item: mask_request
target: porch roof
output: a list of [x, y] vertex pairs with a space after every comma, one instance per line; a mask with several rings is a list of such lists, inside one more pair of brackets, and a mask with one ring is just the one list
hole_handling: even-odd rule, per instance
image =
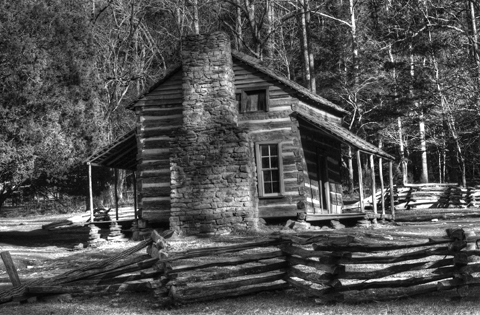
[[356, 135], [340, 125], [334, 123], [308, 113], [304, 112], [295, 111], [294, 115], [298, 118], [307, 122], [317, 128], [321, 131], [344, 143], [357, 149], [368, 154], [372, 154], [376, 156], [390, 160], [394, 160], [394, 157], [384, 151], [376, 146], [370, 143]]
[[131, 170], [136, 170], [137, 164], [137, 147], [136, 130], [134, 129], [118, 138], [111, 144], [102, 148], [91, 155], [85, 160], [86, 163], [90, 163], [91, 165], [102, 166], [111, 168]]

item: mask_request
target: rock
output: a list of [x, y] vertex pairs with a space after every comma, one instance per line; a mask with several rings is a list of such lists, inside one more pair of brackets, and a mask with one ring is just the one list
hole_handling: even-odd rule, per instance
[[73, 247], [73, 250], [81, 250], [85, 248], [83, 243], [80, 243], [76, 245]]
[[311, 225], [310, 223], [304, 222], [295, 222], [293, 228], [295, 230], [306, 230], [310, 229]]
[[359, 220], [356, 225], [356, 227], [361, 228], [367, 228], [371, 227], [372, 224], [371, 224], [370, 220]]
[[292, 220], [288, 220], [285, 225], [284, 227], [288, 229], [292, 229], [294, 227], [295, 223], [296, 222]]
[[341, 229], [345, 228], [345, 225], [341, 224], [338, 220], [332, 220], [331, 219], [330, 224], [333, 229]]

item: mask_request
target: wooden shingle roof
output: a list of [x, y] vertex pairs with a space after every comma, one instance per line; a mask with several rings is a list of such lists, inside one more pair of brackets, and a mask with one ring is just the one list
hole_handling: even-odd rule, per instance
[[306, 111], [295, 111], [294, 114], [296, 118], [304, 121], [312, 125], [320, 130], [324, 133], [342, 142], [359, 150], [368, 154], [372, 154], [378, 157], [384, 158], [390, 160], [394, 160], [394, 157], [372, 144], [361, 138], [342, 126], [305, 112]]
[[[312, 92], [299, 84], [280, 75], [263, 65], [259, 59], [252, 57], [238, 51], [232, 50], [232, 58], [242, 63], [246, 64], [270, 77], [289, 88], [296, 96], [305, 101], [316, 105], [323, 106], [340, 114], [347, 114], [348, 112], [339, 106], [324, 98]], [[160, 86], [176, 73], [181, 70], [181, 64], [177, 64], [161, 79], [158, 81], [133, 101], [125, 108], [129, 109], [133, 109], [138, 101], [151, 92]]]
[[97, 166], [102, 166], [111, 168], [131, 170], [136, 170], [137, 164], [137, 147], [136, 130], [134, 129], [118, 138], [111, 144], [97, 151], [88, 157], [85, 161], [85, 163]]
[[238, 51], [232, 50], [232, 57], [237, 60], [244, 63], [265, 74], [269, 76], [275, 80], [291, 89], [296, 95], [298, 97], [310, 103], [312, 102], [319, 105], [327, 107], [342, 114], [347, 114], [348, 112], [342, 108], [328, 100], [312, 92], [306, 88], [301, 85], [278, 74], [260, 63], [262, 62], [258, 59], [247, 55]]

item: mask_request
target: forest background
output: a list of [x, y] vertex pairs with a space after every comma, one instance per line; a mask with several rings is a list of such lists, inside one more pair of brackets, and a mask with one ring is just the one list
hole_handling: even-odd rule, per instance
[[[2, 0], [0, 4], [0, 208], [9, 197], [28, 187], [28, 195], [61, 198], [65, 196], [86, 196], [88, 190], [84, 161], [87, 156], [135, 127], [134, 114], [124, 107], [177, 64], [182, 36], [192, 33], [207, 33], [220, 30], [229, 33], [234, 48], [260, 59], [271, 68], [345, 108], [350, 114], [345, 119], [345, 126], [353, 132], [384, 149], [396, 157], [396, 182], [454, 182], [465, 186], [479, 182], [480, 61], [478, 24], [480, 5], [476, 0], [144, 0]], [[112, 171], [98, 168], [94, 173], [95, 192], [106, 192], [98, 203], [107, 202], [112, 190]], [[353, 192], [355, 156], [347, 147], [344, 152], [345, 190]], [[119, 187], [123, 187], [128, 174], [120, 171]]]

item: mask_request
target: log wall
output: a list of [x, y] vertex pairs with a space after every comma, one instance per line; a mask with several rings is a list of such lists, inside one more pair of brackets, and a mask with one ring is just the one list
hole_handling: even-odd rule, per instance
[[137, 119], [138, 149], [138, 175], [137, 184], [140, 192], [138, 204], [141, 211], [141, 218], [153, 222], [169, 222], [171, 203], [170, 196], [171, 191], [170, 186], [171, 179], [170, 170], [170, 144], [176, 134], [183, 124], [182, 93], [182, 71], [177, 71], [170, 79], [138, 101], [135, 107]]
[[300, 102], [289, 89], [270, 77], [234, 58], [235, 87], [237, 92], [247, 89], [267, 87], [269, 91], [269, 110], [250, 113], [239, 113], [239, 126], [247, 128], [251, 141], [252, 150], [256, 142], [265, 142], [280, 143], [283, 163], [283, 176], [284, 192], [282, 196], [277, 198], [259, 198], [258, 203], [258, 216], [264, 218], [296, 217], [300, 213], [304, 213], [305, 196], [304, 179], [300, 138], [295, 120], [291, 116], [293, 107]]

